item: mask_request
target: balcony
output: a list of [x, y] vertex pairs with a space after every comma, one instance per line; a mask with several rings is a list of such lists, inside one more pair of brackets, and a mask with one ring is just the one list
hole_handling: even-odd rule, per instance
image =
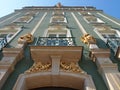
[[109, 45], [109, 46], [113, 47], [113, 46], [117, 48], [119, 45], [120, 47], [120, 37], [109, 37], [111, 38], [107, 38], [107, 42]]
[[75, 46], [74, 39], [74, 37], [39, 37], [39, 39], [38, 37], [35, 45], [38, 46]]
[[0, 51], [7, 43], [7, 38], [5, 36], [4, 38], [0, 38]]
[[118, 56], [116, 57], [120, 59], [120, 37], [111, 37], [107, 39], [107, 44], [113, 51], [115, 56]]

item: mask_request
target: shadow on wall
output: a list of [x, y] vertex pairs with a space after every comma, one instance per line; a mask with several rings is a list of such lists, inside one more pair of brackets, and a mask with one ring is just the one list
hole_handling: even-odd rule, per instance
[[41, 87], [42, 88], [29, 89], [32, 90], [76, 90], [78, 89], [74, 89], [65, 87]]

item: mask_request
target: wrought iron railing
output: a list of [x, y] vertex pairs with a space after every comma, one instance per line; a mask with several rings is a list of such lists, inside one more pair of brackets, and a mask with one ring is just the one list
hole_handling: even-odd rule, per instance
[[0, 40], [0, 51], [7, 43], [7, 38], [5, 37], [1, 39]]
[[117, 50], [120, 45], [120, 37], [109, 37], [111, 38], [107, 38], [107, 44], [114, 52], [115, 54]]
[[39, 39], [38, 37], [35, 45], [40, 46], [75, 46], [74, 37], [39, 37]]

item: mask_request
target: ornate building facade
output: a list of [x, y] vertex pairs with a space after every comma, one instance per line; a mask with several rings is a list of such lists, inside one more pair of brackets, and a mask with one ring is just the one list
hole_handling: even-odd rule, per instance
[[120, 90], [120, 62], [119, 64], [120, 56], [120, 21], [106, 14], [101, 10], [96, 9], [95, 7], [89, 6], [64, 6], [59, 3], [54, 6], [35, 6], [25, 7], [16, 10], [12, 13], [4, 17], [0, 18], [0, 89], [5, 90], [33, 90], [44, 87], [59, 87], [75, 89], [80, 90]]

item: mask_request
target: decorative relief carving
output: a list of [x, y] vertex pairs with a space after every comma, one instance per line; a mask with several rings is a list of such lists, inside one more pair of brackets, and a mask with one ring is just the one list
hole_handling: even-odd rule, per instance
[[93, 44], [94, 43], [95, 44], [96, 43], [96, 39], [92, 36], [89, 34], [85, 34], [85, 35], [81, 37], [81, 41], [86, 44]]
[[29, 33], [27, 34], [26, 34], [22, 36], [18, 39], [18, 42], [26, 41], [28, 43], [32, 43], [33, 41], [33, 36]]
[[79, 67], [77, 63], [73, 62], [68, 63], [62, 62], [60, 64], [61, 69], [67, 71], [77, 72], [84, 73], [84, 71]]
[[35, 63], [34, 63], [32, 67], [28, 70], [27, 69], [26, 73], [38, 72], [43, 71], [47, 71], [51, 68], [51, 64], [50, 63], [44, 64], [40, 63], [42, 62], [37, 62]]

